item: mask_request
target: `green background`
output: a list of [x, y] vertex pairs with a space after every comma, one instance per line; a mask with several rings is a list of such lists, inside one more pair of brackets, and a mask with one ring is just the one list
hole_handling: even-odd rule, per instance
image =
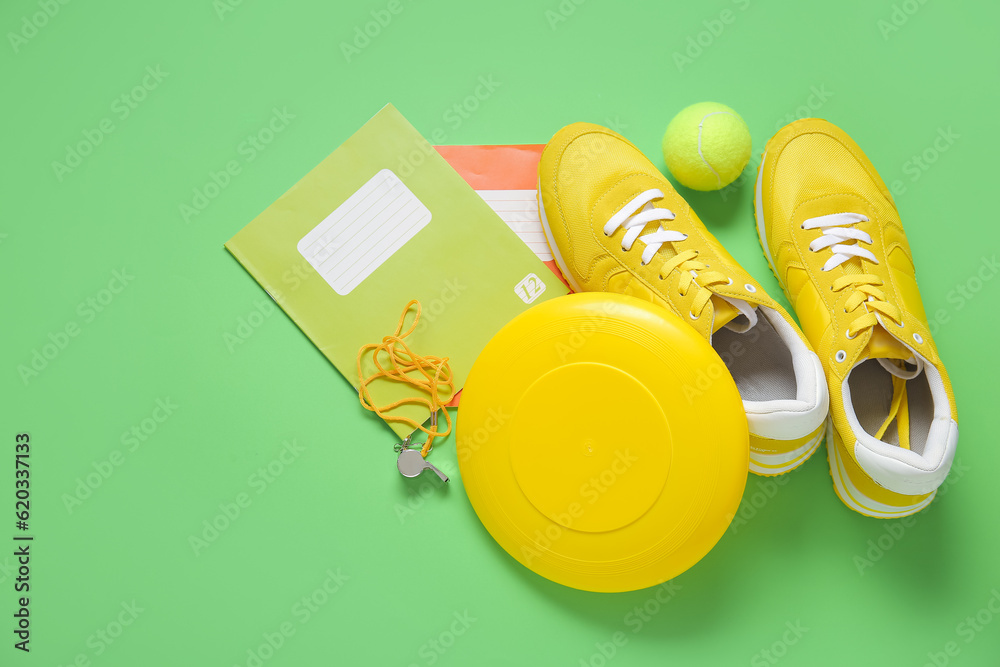
[[[1000, 588], [995, 377], [1000, 282], [991, 269], [1000, 235], [993, 217], [1000, 8], [993, 2], [704, 2], [467, 3], [402, 0], [400, 14], [384, 14], [388, 1], [244, 3], [51, 2], [49, 19], [36, 1], [11, 0], [0, 8], [4, 120], [0, 185], [0, 269], [4, 286], [2, 339], [3, 543], [13, 545], [13, 436], [25, 430], [32, 437], [32, 653], [12, 649], [13, 546], [0, 549], [1, 664], [249, 665], [268, 634], [295, 629], [262, 664], [467, 665], [760, 665], [893, 665], [951, 664], [996, 665], [1000, 659], [1000, 621], [986, 605]], [[751, 476], [737, 523], [702, 562], [679, 578], [665, 606], [651, 590], [603, 596], [564, 588], [533, 575], [496, 546], [475, 518], [458, 479], [453, 438], [436, 449], [433, 462], [457, 476], [449, 486], [397, 476], [388, 429], [359, 408], [347, 384], [221, 245], [390, 101], [427, 137], [440, 128], [449, 143], [542, 143], [564, 124], [583, 119], [615, 126], [662, 166], [659, 142], [667, 122], [681, 107], [704, 99], [725, 102], [740, 111], [752, 130], [755, 156], [780, 124], [806, 114], [830, 118], [856, 138], [898, 196], [928, 312], [942, 315], [935, 337], [954, 382], [963, 436], [947, 492], [912, 520], [884, 522], [856, 515], [836, 500], [823, 453], [773, 486]], [[724, 193], [687, 193], [694, 208], [740, 261], [777, 294], [753, 232], [750, 179]], [[196, 217], [181, 212], [231, 159], [241, 168]], [[261, 151], [242, 144], [266, 126], [277, 108], [295, 116]], [[87, 132], [102, 141], [68, 173], [54, 167]], [[474, 93], [482, 76], [499, 85], [465, 118], [448, 111]], [[190, 542], [227, 511], [239, 498], [247, 506], [198, 549]], [[392, 18], [350, 59], [342, 49], [374, 18]], [[164, 77], [128, 108], [122, 100], [158, 65]], [[50, 354], [37, 375], [26, 374], [35, 352]], [[117, 294], [104, 289], [123, 268], [128, 282]], [[67, 507], [81, 482], [90, 496]]]

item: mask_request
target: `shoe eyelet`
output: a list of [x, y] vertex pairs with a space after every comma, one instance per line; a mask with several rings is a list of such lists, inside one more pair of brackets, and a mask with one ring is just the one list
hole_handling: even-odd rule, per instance
[[689, 311], [689, 316], [692, 320], [696, 320], [699, 319], [700, 315], [697, 316], [693, 313]]
[[852, 336], [849, 334], [849, 330], [847, 331], [845, 331], [845, 336], [848, 340], [852, 340], [857, 337], [857, 334], [854, 335], [856, 336]]
[[838, 350], [835, 356], [836, 361], [839, 363], [845, 362], [846, 358], [846, 352], [843, 350]]
[[897, 323], [896, 323], [898, 327], [903, 328], [905, 327], [905, 322], [901, 321]]
[[728, 280], [727, 286], [732, 285], [733, 283], [733, 281], [731, 277], [729, 277]]
[[753, 285], [748, 283], [748, 284], [743, 285], [747, 292], [754, 293], [758, 290]]
[[913, 339], [919, 344], [921, 344], [925, 341], [919, 333], [913, 333]]

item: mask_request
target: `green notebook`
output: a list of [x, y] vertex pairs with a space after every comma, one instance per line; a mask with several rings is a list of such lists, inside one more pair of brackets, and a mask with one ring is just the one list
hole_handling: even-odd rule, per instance
[[[358, 384], [356, 361], [359, 348], [393, 333], [404, 306], [412, 299], [420, 300], [423, 310], [420, 326], [406, 341], [417, 354], [449, 357], [457, 388], [461, 388], [474, 361], [491, 337], [506, 323], [533, 304], [568, 293], [560, 281], [392, 105], [387, 105], [356, 133], [224, 245], [356, 389]], [[382, 405], [414, 394], [412, 388], [382, 379], [370, 388], [375, 402]], [[406, 405], [393, 413], [419, 421], [427, 419], [426, 409]], [[414, 430], [402, 423], [388, 424], [401, 439]], [[357, 402], [357, 398], [344, 394], [343, 400]]]

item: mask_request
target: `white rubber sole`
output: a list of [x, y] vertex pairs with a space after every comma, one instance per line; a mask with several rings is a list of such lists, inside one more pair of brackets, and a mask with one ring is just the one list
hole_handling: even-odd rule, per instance
[[755, 221], [758, 235], [762, 250], [772, 272], [787, 297], [787, 291], [781, 278], [776, 271], [766, 238], [762, 201], [762, 181], [764, 168], [766, 160], [766, 149], [761, 158], [755, 189], [754, 206], [755, 204]]
[[749, 469], [752, 473], [763, 476], [774, 476], [787, 473], [805, 463], [819, 447], [827, 434], [825, 429], [821, 429], [814, 437], [798, 448], [788, 452], [773, 455], [756, 453], [751, 450], [750, 455]]
[[930, 504], [936, 495], [936, 491], [920, 502], [909, 506], [890, 506], [875, 500], [862, 493], [853, 483], [848, 476], [843, 464], [842, 457], [833, 439], [833, 432], [832, 421], [828, 421], [827, 430], [828, 455], [831, 475], [837, 494], [843, 503], [853, 510], [870, 517], [888, 519], [901, 518], [919, 512]]
[[570, 272], [561, 254], [552, 234], [543, 205], [539, 178], [537, 182], [537, 201], [540, 219], [545, 237], [552, 253], [553, 257], [563, 276], [567, 281], [573, 290], [578, 293], [583, 291]]

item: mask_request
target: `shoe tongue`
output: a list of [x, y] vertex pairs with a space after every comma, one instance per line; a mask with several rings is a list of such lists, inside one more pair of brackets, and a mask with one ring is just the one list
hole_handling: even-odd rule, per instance
[[894, 338], [880, 325], [873, 327], [872, 336], [867, 345], [866, 350], [868, 358], [877, 360], [882, 367], [892, 375], [903, 380], [913, 379], [923, 372], [923, 362], [906, 346]]
[[712, 333], [716, 332], [741, 314], [737, 308], [717, 295], [713, 295], [712, 300], [715, 318]]
[[[755, 308], [745, 301], [721, 296], [714, 293], [711, 298], [714, 310], [713, 334], [725, 326], [734, 332], [742, 333], [747, 331], [757, 324], [757, 314]], [[738, 319], [741, 315], [745, 319]]]
[[873, 329], [871, 338], [867, 345], [867, 354], [868, 358], [877, 359], [892, 359], [905, 361], [913, 357], [913, 353], [904, 345], [892, 336], [880, 325], [876, 325]]

